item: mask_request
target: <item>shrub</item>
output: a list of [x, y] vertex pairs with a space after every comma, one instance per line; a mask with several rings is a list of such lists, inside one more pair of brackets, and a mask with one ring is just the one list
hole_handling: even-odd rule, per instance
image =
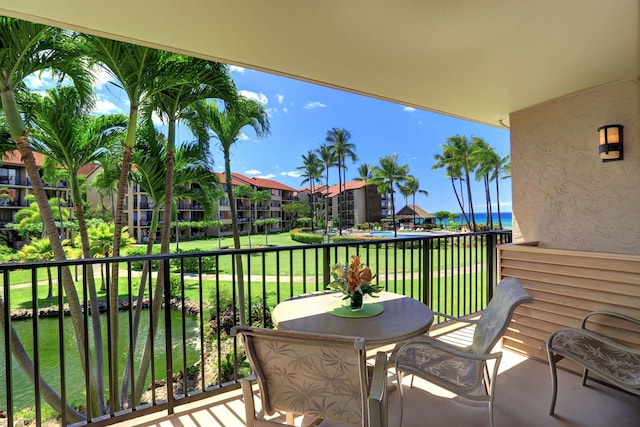
[[[142, 246], [137, 246], [127, 250], [127, 256], [139, 256], [146, 255], [146, 247]], [[135, 261], [131, 263], [131, 268], [134, 270], [143, 270], [143, 261]], [[157, 270], [159, 264], [159, 260], [153, 260], [151, 264], [152, 264], [151, 268], [154, 270]], [[160, 254], [160, 248], [158, 247], [154, 247], [152, 254]]]
[[324, 238], [323, 235], [318, 234], [306, 233], [303, 232], [299, 229], [292, 229], [290, 232], [291, 239], [298, 242], [308, 244], [313, 244], [322, 243]]
[[[171, 266], [175, 269], [183, 272], [184, 273], [199, 273], [199, 268], [200, 258], [202, 261], [202, 272], [216, 272], [216, 257], [212, 256], [208, 256], [202, 257], [194, 256], [192, 257], [172, 259], [171, 262]], [[194, 249], [185, 251], [178, 249], [176, 253], [192, 253], [203, 252], [203, 250], [199, 248], [194, 248]]]

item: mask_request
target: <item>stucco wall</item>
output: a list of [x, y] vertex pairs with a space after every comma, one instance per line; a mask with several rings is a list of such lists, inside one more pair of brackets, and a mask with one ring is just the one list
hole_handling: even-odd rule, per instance
[[[511, 114], [512, 186], [513, 196], [514, 242], [539, 241], [541, 247], [619, 253], [640, 254], [640, 81], [636, 77], [569, 95]], [[599, 159], [597, 127], [609, 124], [620, 124], [624, 126], [624, 160], [604, 163]]]

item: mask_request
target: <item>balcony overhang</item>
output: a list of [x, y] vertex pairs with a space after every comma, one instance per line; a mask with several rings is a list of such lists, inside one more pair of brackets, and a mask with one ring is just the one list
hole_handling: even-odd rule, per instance
[[192, 55], [277, 74], [497, 126], [508, 125], [509, 113], [570, 93], [640, 74], [638, 0], [620, 0], [606, 5], [600, 0], [542, 0], [523, 3], [504, 0], [443, 2], [439, 1], [355, 1], [329, 0], [318, 2], [248, 0], [241, 2], [187, 0], [176, 3], [160, 3], [150, 0], [113, 0], [109, 2], [17, 0], [4, 0], [0, 10], [2, 14]]

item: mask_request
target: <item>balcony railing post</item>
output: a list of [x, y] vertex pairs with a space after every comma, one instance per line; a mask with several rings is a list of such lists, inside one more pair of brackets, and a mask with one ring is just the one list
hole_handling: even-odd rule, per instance
[[489, 232], [485, 235], [486, 237], [487, 259], [487, 302], [490, 301], [493, 295], [493, 291], [497, 284], [497, 236], [495, 232]]
[[[167, 257], [161, 260], [163, 269], [164, 301], [165, 336], [166, 342], [166, 378], [167, 400], [168, 407], [167, 410], [169, 415], [174, 413], [173, 377], [172, 368], [172, 343], [171, 320], [171, 294], [170, 271], [170, 258]], [[187, 390], [184, 391], [185, 397], [187, 394]]]
[[428, 239], [422, 241], [422, 286], [423, 290], [422, 295], [422, 302], [428, 306], [431, 298], [432, 292], [432, 284], [430, 279], [431, 277], [431, 254], [433, 239]]
[[331, 282], [330, 271], [330, 247], [328, 246], [324, 246], [323, 249], [323, 284], [327, 284]]

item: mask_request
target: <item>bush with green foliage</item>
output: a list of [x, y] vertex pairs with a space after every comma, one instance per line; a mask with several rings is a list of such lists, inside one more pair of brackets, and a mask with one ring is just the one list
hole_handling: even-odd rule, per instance
[[[146, 247], [140, 246], [135, 246], [137, 247], [127, 249], [126, 252], [128, 256], [139, 256], [146, 255]], [[131, 264], [131, 268], [134, 270], [142, 270], [143, 266], [143, 261], [133, 261]], [[155, 270], [157, 269], [159, 264], [158, 260], [153, 260], [151, 268]], [[152, 253], [155, 254], [160, 254], [160, 247], [154, 247]]]
[[305, 233], [298, 229], [292, 229], [290, 232], [291, 239], [298, 242], [308, 244], [313, 244], [322, 243], [324, 239], [324, 236], [319, 234]]
[[[200, 273], [200, 259], [203, 273], [210, 273], [216, 271], [216, 257], [212, 256], [208, 256], [202, 257], [195, 256], [191, 257], [171, 259], [171, 266], [175, 269], [187, 273]], [[194, 253], [205, 252], [199, 248], [194, 248], [189, 250], [182, 250], [178, 249], [176, 253]]]

